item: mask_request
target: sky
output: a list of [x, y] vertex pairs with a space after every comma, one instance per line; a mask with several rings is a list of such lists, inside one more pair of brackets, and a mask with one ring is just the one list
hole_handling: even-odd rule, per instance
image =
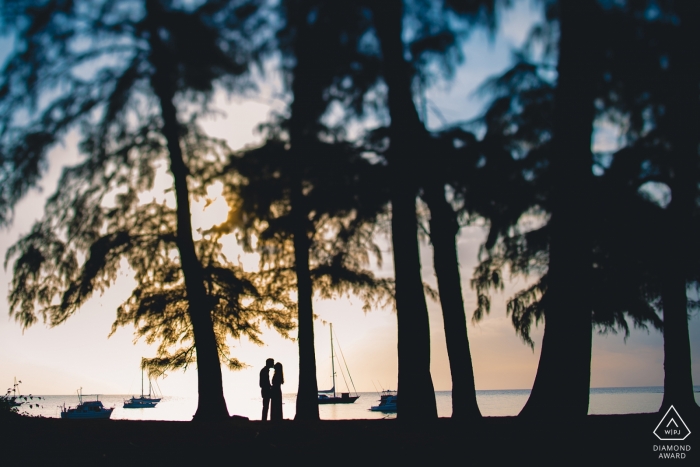
[[[133, 328], [120, 328], [111, 338], [107, 338], [119, 304], [129, 295], [134, 277], [125, 268], [112, 288], [93, 298], [62, 325], [52, 328], [40, 323], [24, 331], [8, 314], [7, 300], [0, 299], [0, 384], [11, 386], [15, 377], [22, 382], [20, 389], [23, 394], [73, 394], [81, 386], [85, 394], [137, 394], [140, 387], [140, 358], [155, 356], [155, 347], [133, 339]], [[319, 388], [330, 388], [330, 360], [329, 323], [333, 323], [335, 344], [339, 344], [358, 392], [397, 388], [396, 315], [391, 309], [378, 309], [365, 313], [360, 300], [351, 297], [334, 300], [315, 300], [315, 341]], [[519, 0], [514, 9], [503, 13], [500, 29], [493, 39], [477, 31], [464, 48], [466, 59], [450, 82], [438, 82], [425, 91], [429, 104], [428, 125], [434, 128], [445, 122], [457, 122], [477, 117], [485, 102], [473, 93], [484, 79], [508, 66], [512, 50], [521, 44], [529, 28], [540, 13], [535, 2]], [[467, 322], [477, 389], [528, 389], [532, 387], [538, 363], [543, 327], [533, 331], [534, 352], [517, 337], [504, 309], [508, 297], [533, 280], [517, 277], [508, 279], [504, 292], [494, 293], [491, 314], [477, 324]], [[594, 335], [591, 387], [663, 386], [663, 340], [658, 331], [633, 330], [626, 340], [622, 334]], [[295, 392], [298, 380], [298, 354], [296, 344], [268, 329], [263, 335], [264, 347], [245, 340], [231, 342], [233, 355], [250, 366], [236, 373], [223, 368], [224, 391], [227, 398], [255, 396], [258, 392], [257, 375], [267, 357], [282, 362], [285, 368], [285, 393]], [[263, 86], [257, 96], [230, 98], [218, 96], [215, 103], [227, 114], [208, 121], [204, 126], [209, 133], [227, 139], [232, 147], [239, 148], [260, 140], [255, 128], [273, 112], [285, 109], [274, 75], [268, 77], [273, 84]], [[77, 134], [71, 134], [49, 154], [50, 168], [39, 186], [17, 205], [14, 225], [0, 232], [0, 254], [4, 259], [5, 251], [40, 217], [46, 197], [54, 191], [62, 166], [78, 160]], [[476, 305], [475, 292], [468, 286], [485, 233], [480, 226], [464, 228], [457, 239], [463, 292], [468, 319]], [[428, 299], [431, 333], [431, 373], [436, 390], [450, 390], [451, 384], [440, 305]], [[171, 372], [157, 383], [165, 395], [196, 395], [196, 371], [194, 367], [184, 371]], [[214, 202], [203, 212], [203, 202], [193, 204], [194, 226], [207, 226], [225, 217], [225, 202], [213, 192]], [[694, 382], [700, 384], [700, 317], [696, 314], [690, 321]], [[423, 280], [436, 287], [430, 244], [420, 245]], [[256, 267], [256, 257], [244, 255], [233, 240], [227, 238], [223, 252], [231, 259], [239, 258], [247, 269]], [[373, 266], [375, 273], [391, 277], [393, 269], [389, 238], [377, 239], [384, 251], [383, 267]], [[596, 150], [608, 150], [616, 145], [615, 131], [599, 131], [594, 142]], [[0, 269], [0, 297], [6, 296], [12, 272]], [[7, 53], [11, 43], [5, 39], [0, 40], [0, 62]], [[342, 377], [336, 386], [344, 389]]]

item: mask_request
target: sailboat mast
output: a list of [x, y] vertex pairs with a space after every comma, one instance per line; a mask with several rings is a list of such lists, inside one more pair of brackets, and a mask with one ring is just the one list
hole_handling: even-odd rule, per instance
[[141, 383], [142, 389], [141, 396], [143, 397], [144, 394], [143, 389], [143, 367], [142, 370], [142, 379]]
[[332, 327], [332, 323], [330, 323], [330, 335], [331, 349], [332, 371], [333, 393], [334, 398], [336, 396], [335, 387], [335, 378], [334, 361], [333, 340]]

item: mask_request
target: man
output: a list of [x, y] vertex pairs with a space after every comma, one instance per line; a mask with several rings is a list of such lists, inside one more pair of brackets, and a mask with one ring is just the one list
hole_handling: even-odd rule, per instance
[[266, 361], [266, 365], [260, 372], [259, 383], [261, 390], [261, 395], [263, 399], [262, 420], [266, 422], [270, 403], [271, 391], [271, 386], [269, 378], [269, 370], [274, 367], [274, 360], [269, 357]]

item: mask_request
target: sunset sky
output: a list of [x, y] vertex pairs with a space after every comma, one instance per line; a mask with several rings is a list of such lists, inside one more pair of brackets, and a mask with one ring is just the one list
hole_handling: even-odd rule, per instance
[[[9, 315], [5, 298], [12, 271], [0, 270], [0, 384], [11, 387], [14, 377], [23, 381], [20, 390], [26, 394], [72, 394], [81, 386], [85, 393], [114, 394], [137, 393], [140, 387], [140, 358], [155, 356], [155, 348], [141, 341], [133, 343], [133, 328], [120, 328], [112, 338], [107, 338], [119, 304], [129, 295], [134, 282], [130, 271], [124, 269], [116, 284], [101, 296], [95, 296], [74, 316], [62, 325], [52, 329], [40, 323], [24, 331]], [[314, 301], [314, 311], [319, 317], [314, 326], [319, 388], [330, 388], [330, 350], [328, 326], [331, 322], [358, 391], [373, 391], [377, 388], [395, 388], [397, 383], [396, 316], [390, 309], [378, 309], [364, 314], [360, 300], [351, 297], [330, 301]], [[512, 50], [521, 44], [530, 26], [538, 18], [537, 2], [518, 1], [514, 9], [503, 14], [501, 27], [492, 41], [483, 32], [475, 33], [464, 49], [466, 58], [451, 82], [439, 82], [426, 92], [427, 99], [440, 113], [429, 111], [428, 119], [430, 127], [439, 127], [442, 119], [451, 122], [464, 120], [478, 116], [484, 101], [473, 93], [485, 78], [504, 69], [508, 65]], [[508, 282], [505, 292], [494, 294], [491, 314], [478, 324], [469, 323], [468, 329], [477, 389], [529, 389], [533, 383], [539, 356], [542, 332], [541, 326], [532, 334], [536, 344], [534, 352], [517, 337], [505, 312], [505, 302], [511, 294], [529, 282], [523, 278], [514, 278]], [[658, 331], [633, 330], [626, 342], [622, 334], [594, 335], [591, 387], [658, 386], [663, 385], [663, 341]], [[233, 355], [251, 367], [234, 373], [224, 369], [224, 391], [228, 398], [258, 394], [257, 373], [269, 356], [285, 366], [284, 392], [296, 392], [298, 359], [296, 344], [269, 330], [263, 334], [264, 346], [260, 347], [245, 340], [232, 342]], [[228, 116], [210, 120], [204, 127], [213, 135], [226, 138], [235, 149], [260, 139], [255, 127], [267, 118], [271, 110], [282, 110], [285, 104], [276, 76], [268, 76], [258, 95], [247, 98], [217, 98], [217, 104]], [[39, 190], [35, 190], [17, 206], [14, 226], [0, 232], [0, 254], [4, 259], [5, 252], [41, 215], [45, 199], [55, 188], [62, 165], [78, 160], [76, 144], [78, 138], [75, 132], [49, 154], [50, 167]], [[431, 329], [433, 382], [436, 390], [450, 390], [451, 384], [440, 307], [428, 299]], [[480, 226], [464, 228], [458, 240], [464, 298], [469, 319], [475, 306], [475, 294], [469, 283], [484, 233]], [[158, 383], [165, 395], [196, 395], [196, 370], [192, 369], [171, 373]], [[205, 227], [226, 218], [226, 205], [214, 189], [211, 194], [215, 201], [203, 212], [204, 201], [193, 204], [194, 225]], [[700, 385], [700, 317], [695, 313], [690, 322], [694, 382]], [[244, 255], [233, 239], [227, 238], [224, 253], [234, 261], [239, 258], [248, 270], [257, 267], [256, 257]], [[424, 280], [436, 287], [430, 246], [423, 243], [421, 251]], [[382, 268], [374, 266], [375, 272], [387, 276], [394, 274], [389, 238], [379, 238], [385, 254]], [[614, 131], [600, 131], [595, 141], [596, 150], [615, 148]], [[0, 63], [11, 48], [10, 39], [2, 38], [0, 42]], [[337, 387], [345, 388], [341, 377]]]

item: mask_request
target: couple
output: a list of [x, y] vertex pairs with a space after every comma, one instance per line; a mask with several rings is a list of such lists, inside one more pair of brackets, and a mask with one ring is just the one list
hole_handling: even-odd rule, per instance
[[[267, 420], [268, 409], [270, 405], [270, 401], [272, 402], [271, 415], [270, 419], [274, 421], [283, 419], [282, 412], [282, 399], [281, 386], [284, 382], [282, 363], [276, 363], [270, 358], [266, 360], [266, 366], [260, 372], [260, 378], [259, 383], [263, 400], [262, 420]], [[273, 368], [275, 369], [272, 379], [272, 383], [270, 383], [269, 376], [269, 370]]]

